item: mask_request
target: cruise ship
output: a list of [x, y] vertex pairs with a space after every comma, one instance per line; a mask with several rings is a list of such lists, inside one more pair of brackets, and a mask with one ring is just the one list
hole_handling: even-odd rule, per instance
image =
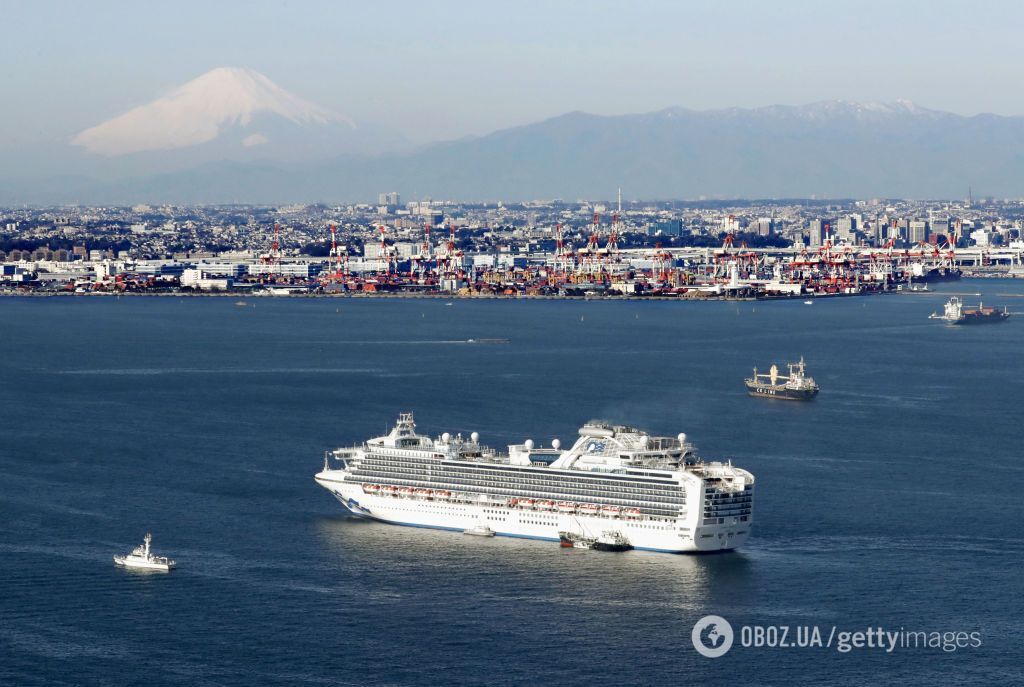
[[445, 432], [434, 438], [417, 433], [412, 413], [403, 413], [388, 434], [367, 440], [363, 445], [326, 452], [323, 469], [314, 479], [336, 497], [351, 513], [383, 522], [456, 531], [486, 527], [497, 535], [557, 541], [565, 531], [592, 538], [609, 531], [622, 535], [634, 549], [674, 553], [723, 551], [738, 548], [751, 536], [754, 475], [727, 462], [702, 460], [682, 433], [675, 437], [655, 437], [635, 428], [596, 420], [584, 424], [573, 447], [563, 451], [556, 439], [549, 448], [536, 447], [531, 439], [510, 447], [504, 454], [482, 445], [476, 431], [466, 437]]

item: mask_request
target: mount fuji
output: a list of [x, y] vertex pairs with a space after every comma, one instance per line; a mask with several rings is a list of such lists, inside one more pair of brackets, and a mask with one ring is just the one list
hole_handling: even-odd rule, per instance
[[256, 71], [242, 68], [220, 67], [203, 74], [161, 97], [80, 132], [70, 142], [86, 154], [92, 164], [112, 172], [146, 173], [177, 170], [213, 162], [302, 162], [349, 154], [371, 154], [400, 149], [405, 143], [399, 136], [372, 126], [360, 126], [348, 117], [314, 104], [291, 93]]

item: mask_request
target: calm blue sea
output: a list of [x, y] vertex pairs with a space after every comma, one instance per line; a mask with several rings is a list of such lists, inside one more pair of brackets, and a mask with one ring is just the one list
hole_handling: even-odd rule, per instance
[[[252, 299], [242, 308], [230, 298], [2, 298], [0, 310], [0, 685], [477, 685], [890, 684], [1020, 684], [1024, 679], [1024, 433], [1024, 315], [997, 326], [955, 328], [925, 318], [945, 300], [939, 294], [761, 303]], [[580, 423], [595, 417], [636, 424], [663, 435], [685, 431], [707, 457], [730, 459], [757, 475], [755, 538], [740, 552], [703, 557], [562, 550], [556, 544], [501, 538], [490, 540], [354, 520], [312, 480], [325, 450], [375, 435], [409, 409], [424, 432], [478, 431], [491, 446], [524, 440], [571, 442]], [[982, 645], [955, 651], [743, 647], [743, 625], [950, 632], [978, 632]], [[803, 355], [824, 391], [814, 403], [799, 404], [748, 398], [741, 383], [745, 373]], [[115, 568], [110, 556], [135, 546], [146, 531], [181, 567], [170, 575], [134, 574]], [[696, 620], [709, 613], [727, 618], [737, 633], [732, 650], [717, 660], [697, 655], [689, 638]], [[1024, 313], [1024, 283], [966, 281], [941, 287]], [[470, 345], [465, 339], [507, 337], [509, 345]]]

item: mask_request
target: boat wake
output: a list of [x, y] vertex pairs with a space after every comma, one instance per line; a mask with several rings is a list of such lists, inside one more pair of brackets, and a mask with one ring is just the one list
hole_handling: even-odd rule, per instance
[[269, 367], [265, 368], [123, 368], [64, 370], [56, 371], [56, 374], [67, 375], [135, 376], [182, 375], [233, 375], [302, 374], [375, 374], [383, 371], [378, 368], [280, 368]]

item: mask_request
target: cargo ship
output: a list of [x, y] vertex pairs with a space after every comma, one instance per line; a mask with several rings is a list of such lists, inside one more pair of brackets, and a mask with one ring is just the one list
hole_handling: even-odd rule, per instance
[[497, 535], [559, 542], [567, 531], [598, 541], [607, 532], [617, 533], [612, 546], [625, 542], [632, 548], [669, 553], [726, 551], [737, 548], [749, 538], [752, 526], [753, 475], [727, 461], [704, 461], [682, 433], [674, 437], [653, 436], [633, 427], [595, 420], [584, 424], [574, 445], [564, 451], [556, 438], [549, 448], [536, 447], [531, 439], [508, 447], [506, 454], [480, 444], [479, 434], [426, 436], [417, 432], [412, 413], [403, 413], [388, 434], [367, 440], [361, 445], [329, 451], [315, 480], [356, 516], [388, 523], [463, 532], [474, 527], [487, 527]]
[[995, 323], [1005, 321], [1010, 316], [1006, 308], [1000, 309], [991, 307], [987, 308], [981, 303], [975, 308], [964, 307], [959, 297], [954, 296], [945, 304], [943, 314], [933, 313], [929, 319], [940, 319], [952, 324], [961, 325]]
[[773, 364], [767, 374], [759, 372], [754, 368], [752, 377], [745, 379], [745, 384], [750, 395], [755, 396], [788, 400], [811, 400], [819, 393], [819, 386], [812, 377], [806, 376], [804, 359], [801, 357], [798, 363], [788, 363], [789, 375], [780, 375], [777, 366]]

